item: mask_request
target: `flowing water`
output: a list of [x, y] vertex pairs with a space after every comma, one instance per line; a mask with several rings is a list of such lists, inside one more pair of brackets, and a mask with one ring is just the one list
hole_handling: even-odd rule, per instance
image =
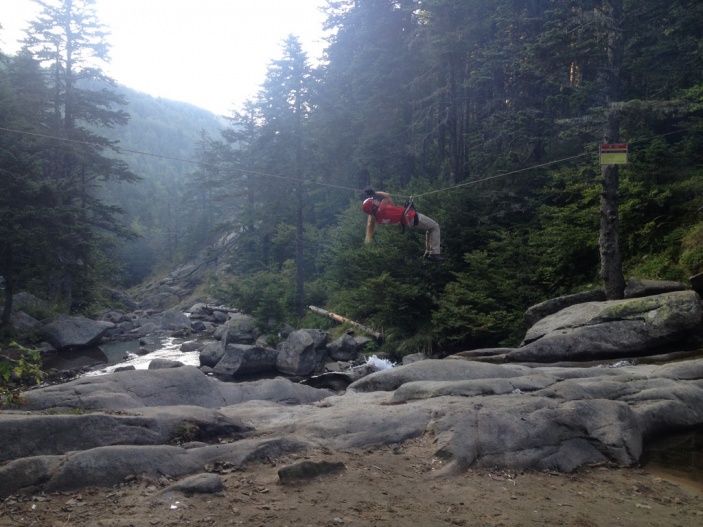
[[180, 347], [185, 341], [168, 337], [151, 337], [142, 345], [139, 340], [109, 343], [96, 347], [70, 351], [66, 351], [44, 358], [44, 369], [69, 370], [83, 370], [82, 376], [95, 376], [113, 372], [118, 368], [132, 366], [136, 369], [148, 369], [149, 363], [155, 359], [165, 359], [178, 361], [186, 365], [200, 366], [199, 352], [181, 352]]
[[[138, 341], [131, 341], [106, 344], [99, 346], [107, 358], [107, 363], [100, 368], [91, 370], [85, 376], [92, 376], [110, 373], [119, 368], [132, 366], [136, 369], [147, 369], [151, 361], [155, 359], [163, 359], [181, 362], [185, 365], [200, 366], [199, 351], [185, 352], [180, 351], [180, 347], [185, 342], [181, 339], [175, 339], [171, 337], [152, 339], [148, 345], [141, 346]], [[144, 350], [149, 352], [144, 354]]]

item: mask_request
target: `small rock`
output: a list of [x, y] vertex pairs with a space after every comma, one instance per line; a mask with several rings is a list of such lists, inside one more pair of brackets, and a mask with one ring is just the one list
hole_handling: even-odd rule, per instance
[[278, 469], [278, 473], [281, 483], [286, 484], [308, 480], [321, 476], [340, 472], [347, 469], [343, 462], [334, 462], [322, 461], [318, 462], [304, 461]]

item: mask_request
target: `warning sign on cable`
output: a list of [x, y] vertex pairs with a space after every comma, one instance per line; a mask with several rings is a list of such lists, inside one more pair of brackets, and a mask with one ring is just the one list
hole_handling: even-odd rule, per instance
[[625, 164], [628, 162], [628, 144], [600, 144], [600, 165]]

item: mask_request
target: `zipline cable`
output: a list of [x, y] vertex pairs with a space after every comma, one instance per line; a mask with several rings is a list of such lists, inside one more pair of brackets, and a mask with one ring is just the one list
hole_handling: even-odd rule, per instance
[[[552, 161], [508, 172], [502, 173], [487, 177], [473, 180], [463, 183], [414, 195], [413, 197], [425, 196], [483, 182], [498, 178], [516, 174], [519, 173], [579, 158], [585, 156], [594, 155], [590, 152], [584, 152], [584, 153], [573, 156]], [[660, 134], [628, 143], [631, 145], [650, 141], [655, 139], [682, 132], [685, 130], [677, 130], [670, 132]], [[391, 194], [399, 197], [410, 198], [411, 196], [396, 194]]]
[[446, 191], [487, 181], [501, 177], [512, 175], [562, 162], [568, 161], [592, 154], [593, 153], [583, 153], [577, 155], [548, 162], [545, 163], [524, 168], [479, 179], [473, 180], [463, 183], [414, 195], [414, 197], [419, 197], [433, 194]]
[[[241, 173], [264, 177], [269, 177], [287, 180], [299, 183], [313, 183], [313, 182], [287, 176], [272, 174], [219, 164], [209, 163], [130, 149], [120, 147], [119, 151], [192, 164], [211, 168], [235, 170]], [[592, 155], [591, 151], [584, 153], [516, 170], [482, 178], [414, 195], [413, 198], [430, 195], [480, 183], [487, 181], [536, 169]], [[90, 142], [53, 136], [39, 133], [0, 127], [0, 131], [4, 131], [90, 146], [105, 146]], [[322, 186], [355, 192], [362, 192], [364, 190], [327, 183], [315, 182], [316, 186]], [[629, 144], [637, 144], [684, 131], [678, 130], [672, 132], [656, 135], [646, 139], [635, 141]], [[399, 194], [390, 194], [398, 197], [409, 198], [410, 196]]]
[[[118, 149], [120, 153], [129, 153], [143, 155], [163, 159], [191, 164], [210, 168], [234, 170], [245, 174], [282, 179], [300, 183], [311, 183], [308, 181], [286, 176], [273, 174], [220, 164], [209, 163], [148, 152], [119, 147]], [[80, 144], [93, 147], [97, 146], [102, 147], [106, 147], [93, 142], [57, 137], [51, 135], [0, 127], [0, 131], [3, 131], [38, 137], [71, 143]], [[351, 188], [322, 183], [316, 184], [326, 186], [357, 192], [360, 190]]]

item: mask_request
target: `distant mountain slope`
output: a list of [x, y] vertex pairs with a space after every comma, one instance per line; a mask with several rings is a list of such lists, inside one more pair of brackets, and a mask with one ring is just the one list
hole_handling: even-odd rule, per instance
[[158, 98], [123, 87], [118, 90], [129, 103], [125, 109], [131, 115], [127, 126], [98, 130], [100, 135], [120, 141], [123, 157], [134, 173], [141, 177], [143, 181], [133, 184], [110, 183], [104, 188], [106, 202], [120, 206], [125, 212], [123, 220], [142, 236], [138, 241], [124, 244], [113, 256], [124, 265], [125, 275], [122, 281], [125, 285], [141, 281], [154, 271], [155, 267], [168, 265], [184, 253], [182, 237], [183, 226], [187, 213], [181, 202], [188, 175], [198, 167], [194, 162], [196, 149], [203, 132], [214, 138], [219, 138], [219, 131], [224, 125], [224, 119], [208, 111], [187, 103]]
[[[120, 142], [121, 146], [125, 151], [125, 158], [133, 171], [145, 179], [160, 178], [167, 174], [181, 176], [193, 170], [195, 166], [175, 159], [193, 160], [195, 147], [200, 139], [202, 130], [216, 137], [224, 122], [222, 118], [208, 111], [190, 104], [156, 97], [120, 86], [119, 91], [129, 103], [126, 110], [130, 115], [130, 121], [127, 126], [101, 132], [105, 135]], [[138, 154], [133, 152], [143, 152], [151, 155]]]

